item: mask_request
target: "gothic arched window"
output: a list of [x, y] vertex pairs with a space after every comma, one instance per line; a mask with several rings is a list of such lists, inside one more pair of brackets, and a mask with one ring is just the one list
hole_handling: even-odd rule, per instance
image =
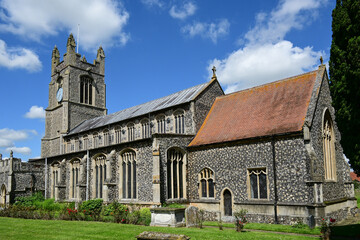
[[335, 138], [331, 116], [328, 110], [325, 111], [323, 122], [323, 128], [322, 133], [323, 131], [323, 149], [324, 159], [325, 179], [328, 180], [336, 180], [336, 167], [335, 146]]
[[107, 172], [106, 165], [106, 156], [102, 154], [94, 158], [94, 169], [93, 169], [95, 181], [95, 198], [102, 198], [103, 196], [103, 187], [104, 181], [106, 178], [106, 170]]
[[268, 197], [267, 177], [267, 173], [266, 168], [262, 168], [258, 169], [252, 169], [248, 170], [248, 174], [250, 186], [250, 198], [253, 199], [267, 199]]
[[77, 185], [79, 184], [80, 166], [80, 161], [79, 159], [75, 159], [70, 162], [71, 166], [70, 169], [70, 198], [77, 198], [78, 196], [78, 190]]
[[184, 198], [185, 175], [185, 173], [184, 154], [179, 150], [173, 148], [168, 150], [167, 157], [167, 178], [168, 194], [168, 198], [171, 199], [177, 199]]
[[137, 180], [136, 175], [137, 169], [136, 158], [136, 154], [133, 150], [124, 151], [121, 155], [122, 160], [120, 165], [121, 171], [120, 173], [122, 177], [121, 176], [122, 198], [125, 199], [136, 199], [137, 197]]
[[214, 198], [214, 172], [211, 170], [207, 168], [204, 168], [199, 174], [200, 190], [200, 194], [201, 198]]
[[60, 172], [59, 164], [60, 163], [56, 162], [51, 167], [51, 198], [56, 198], [55, 195], [55, 190], [59, 180], [59, 176]]
[[82, 76], [80, 79], [80, 103], [83, 103], [92, 105], [93, 103], [93, 82], [91, 78], [87, 76]]

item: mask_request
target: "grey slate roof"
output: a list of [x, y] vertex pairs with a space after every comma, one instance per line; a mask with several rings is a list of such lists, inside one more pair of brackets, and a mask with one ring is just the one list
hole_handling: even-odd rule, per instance
[[143, 115], [160, 110], [175, 106], [181, 104], [189, 102], [195, 98], [209, 83], [204, 83], [175, 93], [158, 99], [153, 100], [149, 102], [132, 107], [123, 110], [107, 115], [87, 120], [81, 123], [70, 131], [67, 135], [70, 135], [109, 125], [118, 122], [122, 121]]

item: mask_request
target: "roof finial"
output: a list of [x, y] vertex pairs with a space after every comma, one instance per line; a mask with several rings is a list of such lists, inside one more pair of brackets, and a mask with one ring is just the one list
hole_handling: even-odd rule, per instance
[[321, 55], [320, 58], [321, 65], [323, 65], [323, 57]]
[[216, 75], [216, 68], [217, 67], [213, 66], [212, 71], [213, 71], [213, 75], [212, 78], [217, 78]]

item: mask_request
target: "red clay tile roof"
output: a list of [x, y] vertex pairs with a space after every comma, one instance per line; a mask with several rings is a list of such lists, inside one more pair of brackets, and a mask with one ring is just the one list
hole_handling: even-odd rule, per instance
[[354, 172], [350, 172], [350, 176], [352, 181], [356, 180], [356, 181], [360, 182], [360, 176], [359, 176]]
[[244, 139], [256, 137], [300, 131], [303, 127], [312, 92], [318, 71], [314, 71], [308, 73], [289, 78], [237, 92], [216, 98], [216, 99], [203, 124], [199, 131], [189, 146], [196, 146]]

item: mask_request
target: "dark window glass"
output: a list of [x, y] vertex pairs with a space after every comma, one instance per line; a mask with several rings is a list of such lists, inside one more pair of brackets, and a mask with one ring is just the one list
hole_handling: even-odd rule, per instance
[[127, 163], [128, 171], [128, 179], [127, 184], [128, 182], [127, 186], [128, 198], [131, 198], [131, 166], [130, 162]]
[[137, 162], [133, 161], [133, 198], [135, 199], [137, 197], [136, 194], [136, 163]]
[[208, 181], [209, 193], [209, 197], [212, 198], [214, 197], [214, 184], [212, 179], [209, 179]]
[[97, 199], [99, 195], [98, 194], [98, 174], [99, 176], [98, 170], [98, 166], [95, 167], [96, 173], [96, 179], [95, 177], [96, 181], [95, 185], [96, 187], [96, 197]]
[[183, 161], [179, 161], [179, 190], [180, 196], [178, 197], [183, 198]]
[[121, 197], [126, 198], [126, 164], [123, 160], [122, 167], [122, 185], [123, 193], [122, 195], [124, 195]]
[[203, 179], [201, 181], [201, 196], [203, 197], [207, 197], [207, 186], [206, 181], [207, 180]]
[[101, 164], [100, 167], [100, 179], [99, 183], [100, 181], [99, 189], [99, 193], [100, 191], [99, 197], [102, 198], [102, 192], [103, 188], [102, 190], [103, 186], [103, 169]]
[[177, 179], [177, 162], [175, 161], [173, 161], [173, 176], [174, 174], [173, 179], [173, 198], [177, 198], [178, 197], [177, 190], [178, 192]]
[[257, 176], [255, 174], [251, 174], [250, 177], [251, 193], [251, 198], [258, 198], [258, 189]]
[[171, 185], [172, 181], [170, 180], [172, 180], [171, 171], [171, 161], [168, 161], [167, 166], [167, 178], [168, 194], [168, 198], [172, 198], [172, 189]]
[[259, 176], [259, 181], [260, 197], [262, 199], [266, 199], [267, 197], [267, 189], [266, 174], [262, 173], [260, 173]]

